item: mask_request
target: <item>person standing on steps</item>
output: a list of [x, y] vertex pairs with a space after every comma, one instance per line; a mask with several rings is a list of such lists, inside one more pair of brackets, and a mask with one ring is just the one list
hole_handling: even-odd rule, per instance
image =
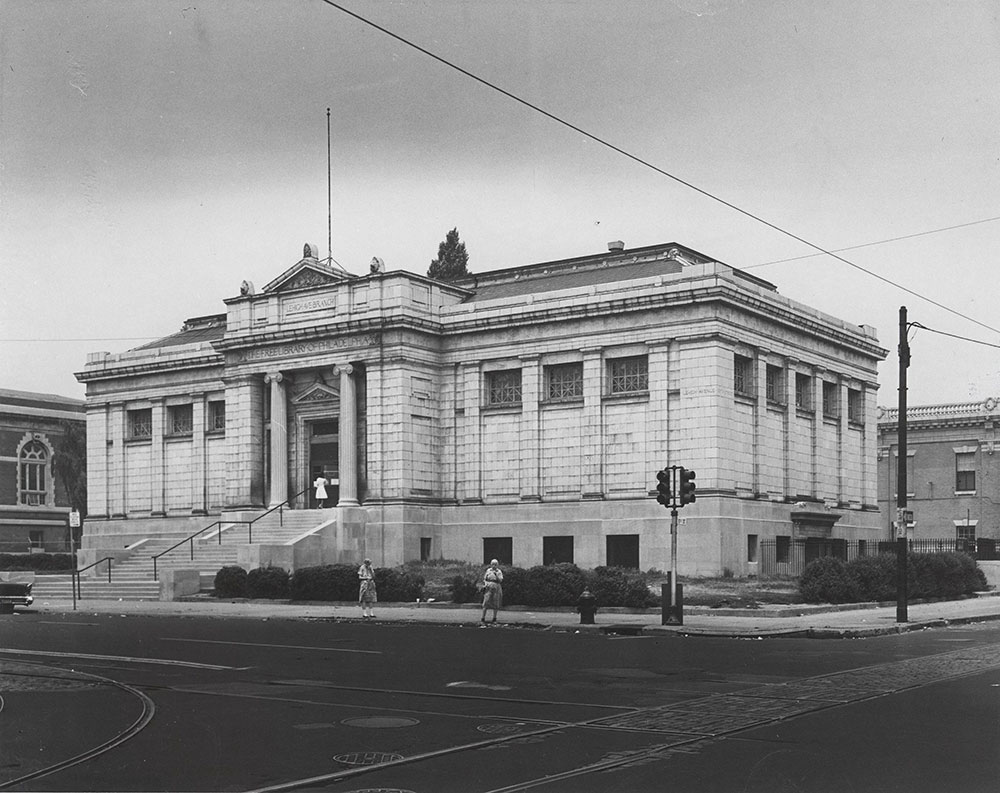
[[364, 620], [375, 619], [374, 608], [374, 603], [377, 602], [377, 594], [374, 576], [374, 572], [370, 559], [365, 559], [357, 572], [360, 583], [359, 592], [359, 602], [363, 612], [362, 616]]
[[328, 497], [326, 487], [329, 483], [329, 481], [321, 472], [315, 480], [313, 484], [315, 491], [315, 497], [318, 504], [318, 508], [322, 509], [325, 508], [325, 502]]
[[484, 592], [481, 623], [483, 627], [487, 624], [486, 617], [487, 611], [492, 609], [493, 614], [491, 624], [495, 624], [497, 619], [497, 613], [502, 604], [502, 587], [503, 575], [497, 559], [492, 559], [484, 575]]

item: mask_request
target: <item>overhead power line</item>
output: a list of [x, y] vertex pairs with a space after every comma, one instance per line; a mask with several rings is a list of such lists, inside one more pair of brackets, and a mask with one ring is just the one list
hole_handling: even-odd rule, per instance
[[960, 340], [1000, 349], [1000, 344], [993, 343], [949, 333], [925, 326], [919, 323], [911, 323], [911, 327], [922, 329], [927, 331], [933, 333]]
[[819, 253], [829, 256], [851, 267], [945, 311], [1000, 335], [1000, 330], [973, 318], [887, 278], [871, 271], [835, 253], [805, 239], [767, 220], [683, 179], [536, 105], [415, 43], [340, 5], [332, 0], [322, 0], [325, 4], [339, 11], [483, 85], [575, 132], [633, 161], [694, 191], [813, 249]]
[[[841, 252], [886, 244], [968, 227], [981, 224], [1000, 220], [1000, 215], [969, 222], [881, 240], [842, 248], [833, 249], [833, 252]], [[813, 253], [800, 256], [781, 259], [740, 267], [744, 270], [753, 269], [783, 263], [798, 261], [823, 255], [819, 253]]]

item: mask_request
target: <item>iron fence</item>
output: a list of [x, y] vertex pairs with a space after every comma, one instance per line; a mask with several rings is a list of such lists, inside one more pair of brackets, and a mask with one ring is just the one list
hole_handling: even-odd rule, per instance
[[[818, 558], [832, 556], [848, 562], [860, 557], [884, 554], [896, 554], [896, 541], [880, 541], [810, 538], [795, 540], [789, 537], [764, 540], [759, 543], [758, 572], [759, 577], [799, 577], [809, 563]], [[996, 540], [985, 538], [973, 540], [953, 539], [927, 539], [909, 540], [908, 546], [911, 553], [931, 553], [954, 552], [965, 553], [978, 560], [1000, 560]]]

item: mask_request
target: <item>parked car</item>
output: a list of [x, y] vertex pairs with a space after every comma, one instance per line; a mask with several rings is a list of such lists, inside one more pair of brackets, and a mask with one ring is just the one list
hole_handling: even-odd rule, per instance
[[30, 606], [33, 602], [33, 597], [31, 593], [35, 575], [33, 572], [0, 572], [0, 613], [13, 613], [15, 606]]

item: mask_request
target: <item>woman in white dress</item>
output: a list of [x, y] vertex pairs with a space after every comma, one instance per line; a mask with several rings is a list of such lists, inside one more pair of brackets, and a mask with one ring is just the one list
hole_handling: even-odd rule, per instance
[[325, 508], [325, 501], [327, 497], [326, 485], [330, 482], [321, 473], [315, 480], [313, 484], [315, 488], [315, 497], [318, 503], [318, 508]]

